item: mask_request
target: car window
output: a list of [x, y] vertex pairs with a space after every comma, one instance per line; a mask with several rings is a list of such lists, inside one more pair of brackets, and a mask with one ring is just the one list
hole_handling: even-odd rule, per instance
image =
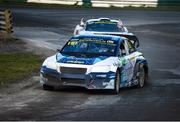
[[125, 45], [124, 41], [120, 43], [120, 50], [119, 48], [120, 52], [120, 55], [123, 56], [127, 55], [126, 48], [125, 50]]
[[94, 21], [92, 22], [86, 23], [86, 29], [84, 30], [88, 31], [92, 31], [107, 32], [122, 32], [123, 30], [123, 28], [117, 25], [119, 24], [117, 22], [105, 21]]
[[[136, 51], [136, 50], [133, 44], [132, 44], [131, 40], [127, 40], [127, 44], [129, 49], [129, 53], [132, 53]], [[133, 40], [133, 42], [134, 42], [134, 41]]]
[[76, 55], [74, 54], [78, 54], [82, 53], [81, 54], [91, 55], [108, 56], [114, 56], [116, 55], [116, 51], [117, 43], [116, 41], [101, 39], [86, 38], [82, 39], [84, 38], [80, 39], [73, 40], [75, 39], [70, 40], [63, 48], [61, 52], [62, 53], [71, 54]]

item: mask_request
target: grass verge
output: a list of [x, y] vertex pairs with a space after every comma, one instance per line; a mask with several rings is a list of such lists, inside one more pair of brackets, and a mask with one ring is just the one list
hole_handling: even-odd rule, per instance
[[[41, 63], [41, 59], [36, 55], [30, 52], [27, 52], [23, 50], [17, 52], [16, 51], [12, 52], [7, 52], [9, 51], [4, 52], [0, 52], [0, 86], [20, 80], [26, 77], [31, 75], [33, 73], [38, 71]], [[11, 39], [11, 41], [7, 41], [9, 45], [10, 42], [12, 43], [16, 43], [17, 45], [17, 40], [13, 41]]]
[[34, 71], [38, 69], [40, 66], [40, 62], [39, 57], [31, 53], [10, 53], [12, 54], [6, 53], [8, 54], [0, 54], [0, 85], [1, 85], [15, 81], [25, 77], [26, 76], [30, 74]]

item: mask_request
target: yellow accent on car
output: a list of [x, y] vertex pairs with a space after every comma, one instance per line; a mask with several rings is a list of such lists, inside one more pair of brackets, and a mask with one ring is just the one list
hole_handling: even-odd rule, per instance
[[136, 59], [134, 58], [136, 57], [131, 57], [130, 59], [131, 61]]
[[69, 45], [73, 46], [78, 44], [78, 42], [72, 41], [67, 43], [69, 44], [67, 45]]

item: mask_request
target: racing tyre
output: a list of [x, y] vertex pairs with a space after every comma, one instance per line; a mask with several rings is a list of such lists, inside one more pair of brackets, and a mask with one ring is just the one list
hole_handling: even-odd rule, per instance
[[50, 90], [50, 91], [54, 90], [54, 87], [52, 86], [48, 86], [50, 85], [43, 84], [43, 90]]
[[113, 90], [114, 94], [118, 94], [119, 93], [120, 85], [120, 74], [119, 70], [117, 70], [114, 84], [114, 92]]
[[146, 75], [145, 70], [143, 66], [143, 65], [140, 64], [138, 68], [137, 74], [137, 78], [138, 82], [137, 87], [140, 88], [144, 87], [146, 79]]

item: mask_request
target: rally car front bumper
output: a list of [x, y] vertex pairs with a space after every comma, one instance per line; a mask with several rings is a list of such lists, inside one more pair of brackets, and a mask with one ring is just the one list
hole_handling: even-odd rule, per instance
[[[48, 67], [43, 66], [41, 69], [40, 76], [40, 83], [56, 87], [61, 86], [79, 86], [84, 87], [88, 89], [114, 89], [114, 86], [115, 72], [111, 72], [111, 71], [106, 73], [96, 72], [92, 72], [88, 74], [86, 74], [86, 72], [84, 69], [80, 68], [75, 68], [67, 69], [69, 68], [63, 69], [62, 73], [55, 70], [47, 68]], [[77, 71], [72, 71], [75, 70]]]

